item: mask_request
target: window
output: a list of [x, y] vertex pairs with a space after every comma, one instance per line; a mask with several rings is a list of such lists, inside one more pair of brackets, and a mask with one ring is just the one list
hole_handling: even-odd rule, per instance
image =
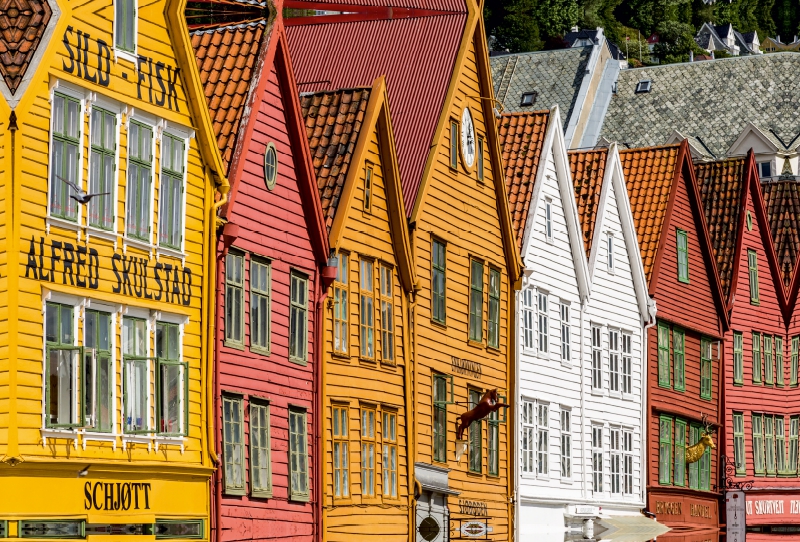
[[797, 386], [798, 382], [798, 352], [800, 349], [800, 336], [796, 336], [791, 338], [791, 357], [790, 364], [791, 362], [790, 373], [790, 386]]
[[446, 321], [446, 248], [444, 243], [437, 240], [433, 240], [432, 245], [432, 283], [431, 287], [432, 293], [432, 319], [436, 322], [444, 324]]
[[251, 258], [250, 279], [250, 342], [251, 348], [268, 353], [270, 349], [271, 297], [271, 286], [270, 282], [271, 268], [269, 263]]
[[458, 123], [454, 121], [451, 121], [450, 126], [450, 167], [453, 169], [457, 169], [458, 165]]
[[620, 388], [620, 371], [619, 332], [615, 330], [609, 330], [609, 391], [619, 392]]
[[603, 427], [593, 426], [592, 429], [592, 440], [591, 444], [592, 448], [592, 470], [593, 492], [598, 493], [603, 492], [603, 471], [604, 467], [603, 450]]
[[774, 417], [771, 415], [764, 415], [764, 434], [765, 456], [766, 474], [772, 475], [776, 474], [775, 434], [774, 429]]
[[790, 419], [790, 434], [788, 459], [787, 472], [796, 473], [798, 468], [798, 436], [800, 433], [800, 417], [796, 416], [792, 416]]
[[394, 313], [393, 302], [393, 269], [381, 264], [380, 269], [381, 320], [381, 331], [382, 335], [381, 350], [382, 360], [386, 362], [394, 362], [395, 340]]
[[172, 539], [176, 538], [185, 539], [202, 539], [205, 537], [204, 532], [204, 522], [202, 519], [194, 520], [180, 519], [182, 520], [175, 520], [157, 519], [154, 528], [155, 539]]
[[244, 344], [244, 255], [229, 251], [226, 257], [225, 274], [226, 289], [225, 310], [225, 344], [240, 347]]
[[[711, 480], [711, 449], [706, 447], [704, 454], [698, 462], [693, 465], [697, 465], [698, 475], [698, 484], [697, 489], [708, 491], [710, 490]], [[699, 426], [694, 427], [695, 433], [695, 440], [692, 442], [698, 442], [702, 434], [702, 428]]]
[[735, 412], [733, 414], [734, 453], [734, 462], [737, 475], [744, 475], [746, 471], [745, 449], [744, 442], [744, 425], [743, 414]]
[[274, 143], [270, 142], [266, 146], [264, 158], [264, 168], [265, 184], [268, 190], [273, 190], [277, 181], [277, 174], [278, 164], [277, 151]]
[[675, 419], [674, 451], [675, 456], [674, 465], [674, 476], [673, 474], [674, 485], [682, 487], [686, 485], [686, 460], [685, 456], [686, 442], [686, 424], [685, 420]]
[[570, 344], [570, 306], [563, 302], [559, 304], [560, 312], [560, 339], [561, 345], [560, 352], [562, 361], [567, 361], [568, 363], [571, 359]]
[[483, 263], [475, 260], [471, 260], [470, 291], [469, 324], [469, 340], [479, 342], [483, 341], [482, 329], [483, 321], [482, 323], [484, 268]]
[[523, 399], [522, 403], [521, 428], [522, 426], [521, 445], [521, 468], [523, 473], [534, 473], [536, 464], [535, 455], [535, 423], [534, 412], [535, 406], [534, 402]]
[[[433, 433], [434, 461], [443, 462], [447, 462], [447, 405], [452, 403], [453, 385], [452, 377], [437, 374], [433, 374], [433, 409], [434, 413], [433, 428]], [[448, 393], [448, 380], [450, 385], [450, 389]]]
[[83, 421], [82, 425], [88, 430], [103, 432], [112, 432], [113, 412], [115, 408], [112, 398], [115, 384], [115, 371], [112, 363], [111, 346], [112, 328], [110, 314], [86, 309], [84, 323], [84, 346], [82, 382], [83, 393], [82, 410]]
[[752, 215], [749, 209], [746, 213], [746, 223], [747, 231], [752, 231]]
[[561, 475], [562, 479], [570, 479], [572, 474], [571, 469], [572, 450], [571, 419], [571, 411], [562, 409], [561, 414]]
[[548, 353], [548, 348], [549, 324], [548, 317], [548, 297], [546, 292], [539, 291], [537, 294], [538, 306], [538, 349], [540, 353]]
[[290, 278], [290, 319], [289, 342], [289, 358], [292, 360], [305, 363], [307, 358], [308, 298], [308, 279], [293, 272]]
[[396, 422], [397, 414], [394, 412], [388, 412], [384, 411], [383, 416], [382, 436], [383, 442], [383, 497], [397, 498], [397, 445]]
[[156, 323], [156, 354], [158, 365], [158, 397], [157, 423], [159, 433], [169, 435], [183, 435], [185, 432], [183, 420], [185, 409], [185, 376], [187, 369], [187, 364], [180, 361], [180, 325], [161, 322]]
[[289, 407], [289, 470], [290, 476], [289, 499], [294, 500], [307, 500], [309, 496], [308, 483], [308, 456], [306, 410], [295, 407]]
[[535, 103], [538, 93], [534, 91], [535, 92], [526, 92], [522, 94], [520, 105], [522, 107], [527, 106], [531, 106]]
[[686, 283], [690, 282], [689, 281], [688, 243], [687, 232], [683, 230], [677, 229], [677, 244], [678, 266], [678, 281]]
[[258, 497], [270, 497], [272, 493], [271, 470], [271, 447], [269, 405], [255, 402], [250, 402], [250, 466], [251, 494]]
[[546, 476], [549, 474], [549, 405], [541, 403], [537, 405], [537, 473]]
[[712, 394], [712, 342], [708, 339], [705, 338], [701, 339], [700, 374], [700, 397], [703, 399], [711, 400]]
[[670, 335], [670, 331], [668, 326], [662, 322], [658, 322], [658, 385], [662, 387], [670, 387], [670, 353], [669, 349]]
[[764, 452], [765, 451], [764, 444], [763, 415], [759, 414], [752, 414], [752, 435], [753, 453], [754, 471], [756, 475], [764, 475], [766, 471], [765, 467]]
[[123, 379], [124, 403], [124, 418], [123, 429], [125, 433], [143, 433], [149, 431], [149, 410], [148, 406], [149, 390], [149, 363], [148, 352], [149, 342], [147, 322], [143, 319], [124, 317], [122, 339], [124, 372]]
[[633, 433], [630, 431], [623, 431], [624, 470], [623, 487], [623, 494], [633, 494], [634, 489], [633, 478], [634, 455], [633, 454]]
[[758, 266], [756, 250], [748, 249], [749, 286], [750, 290], [750, 302], [755, 305], [759, 304]]
[[115, 47], [130, 52], [135, 52], [136, 10], [136, 0], [114, 0], [115, 12]]
[[659, 442], [659, 483], [669, 485], [671, 482], [671, 471], [672, 463], [671, 459], [672, 447], [672, 419], [667, 417], [660, 417]]
[[613, 273], [614, 269], [614, 239], [613, 235], [609, 233], [606, 237], [607, 251], [607, 269], [609, 273]]
[[477, 171], [477, 177], [480, 182], [483, 182], [485, 174], [484, 171], [485, 166], [484, 163], [484, 141], [483, 137], [477, 137], [477, 163], [476, 167]]
[[150, 243], [151, 213], [151, 191], [153, 160], [153, 131], [150, 127], [132, 120], [129, 123], [127, 139], [128, 143], [128, 164], [126, 194], [126, 232], [128, 236]]
[[243, 410], [243, 400], [239, 397], [231, 397], [223, 396], [223, 435], [224, 443], [223, 452], [225, 489], [227, 493], [236, 494], [244, 494], [245, 489], [244, 476]]
[[75, 346], [73, 307], [54, 303], [46, 303], [46, 356], [45, 383], [46, 393], [45, 418], [47, 427], [75, 427], [79, 424], [77, 408], [78, 367], [81, 350]]
[[348, 408], [345, 406], [335, 406], [332, 408], [333, 446], [333, 467], [334, 497], [349, 497], [349, 443], [348, 420]]
[[635, 93], [646, 93], [650, 92], [652, 83], [650, 80], [642, 80], [637, 83]]
[[373, 188], [372, 183], [373, 170], [371, 166], [367, 166], [365, 172], [364, 191], [363, 210], [368, 213], [371, 212], [371, 200]]
[[495, 476], [499, 475], [499, 423], [500, 423], [498, 411], [494, 411], [488, 416], [487, 431], [487, 450], [488, 474]]
[[27, 521], [22, 519], [18, 524], [19, 538], [35, 538], [40, 539], [44, 538], [65, 539], [86, 539], [85, 521], [80, 520]]
[[[482, 420], [476, 420], [469, 426], [469, 469], [471, 472], [482, 473]], [[481, 396], [480, 391], [469, 389], [469, 409], [474, 408], [480, 402]]]
[[622, 333], [622, 392], [625, 394], [632, 394], [632, 335], [628, 333]]
[[776, 461], [776, 466], [778, 473], [787, 473], [786, 440], [784, 418], [783, 416], [775, 416], [775, 439]]
[[489, 287], [488, 310], [488, 347], [499, 348], [499, 332], [500, 310], [500, 302], [501, 276], [498, 270], [490, 268], [489, 273]]
[[763, 348], [764, 378], [765, 383], [770, 385], [774, 384], [774, 368], [773, 345], [773, 337], [765, 334], [763, 337]]
[[753, 373], [753, 383], [762, 383], [762, 370], [761, 347], [761, 334], [757, 332], [752, 332], [752, 351]]
[[369, 408], [361, 408], [361, 477], [362, 495], [366, 497], [375, 497], [375, 424], [376, 410]]
[[[700, 471], [699, 467], [702, 460], [688, 464], [689, 476], [689, 487], [692, 489], [699, 489], [700, 479]], [[689, 441], [692, 446], [700, 440], [700, 431], [698, 426], [692, 423], [689, 428]]]
[[89, 193], [97, 195], [88, 203], [88, 213], [89, 225], [108, 230], [112, 229], [114, 216], [114, 194], [116, 167], [115, 161], [116, 155], [116, 138], [117, 130], [115, 114], [97, 107], [92, 107], [90, 132], [91, 140], [91, 148], [89, 174]]
[[185, 164], [184, 152], [185, 146], [185, 140], [165, 132], [162, 137], [161, 150], [161, 171], [159, 195], [159, 244], [169, 248], [180, 250], [182, 241], [183, 225], [182, 217], [184, 212], [183, 203]]
[[368, 358], [374, 358], [374, 300], [373, 287], [374, 282], [373, 273], [373, 261], [361, 259], [360, 264], [360, 351], [361, 357]]
[[733, 373], [734, 383], [741, 385], [743, 382], [743, 336], [741, 332], [734, 332], [733, 339]]
[[54, 92], [52, 107], [52, 123], [50, 197], [50, 214], [55, 217], [62, 218], [72, 221], [77, 221], [78, 213], [77, 202], [68, 196], [73, 190], [68, 183], [80, 186], [80, 140], [82, 121], [82, 108], [79, 100]]
[[545, 232], [547, 240], [552, 241], [553, 234], [552, 221], [552, 202], [549, 200], [545, 200]]
[[609, 432], [610, 438], [610, 458], [611, 468], [610, 470], [611, 494], [620, 494], [622, 489], [622, 465], [623, 463], [621, 430], [612, 428]]
[[600, 326], [592, 326], [592, 388], [596, 390], [602, 389], [602, 353], [601, 330]]
[[673, 381], [674, 389], [680, 391], [685, 391], [685, 335], [683, 330], [674, 327], [673, 332]]
[[337, 273], [333, 285], [334, 311], [333, 318], [333, 331], [334, 353], [347, 354], [348, 350], [349, 330], [349, 300], [348, 302], [349, 283], [348, 266], [349, 258], [349, 254], [338, 252], [335, 257], [337, 264]]
[[533, 301], [534, 295], [533, 289], [529, 287], [522, 291], [522, 312], [523, 334], [523, 349], [528, 350], [534, 350], [535, 345], [534, 303]]
[[784, 365], [783, 338], [775, 336], [774, 341], [776, 364], [776, 383], [781, 386], [785, 386], [784, 378], [784, 374], [785, 370]]

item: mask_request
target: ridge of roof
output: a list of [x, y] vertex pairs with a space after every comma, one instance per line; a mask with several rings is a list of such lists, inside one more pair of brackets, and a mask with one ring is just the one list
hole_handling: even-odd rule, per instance
[[212, 26], [197, 28], [188, 32], [192, 36], [206, 34], [212, 34], [217, 32], [250, 28], [262, 25], [266, 23], [266, 19], [258, 19], [260, 20], [255, 20], [238, 23], [221, 24]]
[[784, 288], [789, 291], [797, 267], [798, 257], [800, 250], [800, 186], [796, 180], [780, 180], [760, 182], [765, 205], [766, 215], [770, 224], [770, 228], [782, 277]]
[[568, 154], [578, 212], [580, 219], [587, 259], [590, 255], [594, 237], [594, 232], [597, 221], [601, 200], [603, 185], [608, 157], [608, 148], [585, 151], [569, 151]]

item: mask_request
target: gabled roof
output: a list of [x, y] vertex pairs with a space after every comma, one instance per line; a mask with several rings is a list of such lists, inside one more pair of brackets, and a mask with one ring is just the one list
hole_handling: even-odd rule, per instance
[[550, 112], [546, 110], [527, 113], [503, 114], [497, 122], [498, 132], [505, 170], [505, 180], [511, 218], [517, 245], [521, 250], [535, 180], [541, 158]]
[[345, 182], [365, 117], [371, 88], [353, 88], [334, 91], [301, 95], [302, 114], [305, 119], [306, 133], [317, 178], [324, 220], [328, 233], [332, 226]]
[[574, 188], [577, 207], [580, 218], [585, 248], [588, 257], [591, 250], [594, 237], [594, 232], [601, 201], [601, 195], [605, 173], [606, 164], [608, 157], [608, 148], [590, 151], [572, 151], [568, 153]]
[[800, 252], [800, 186], [796, 180], [777, 180], [760, 183], [765, 201], [766, 214], [770, 224], [770, 228], [784, 287], [788, 292], [797, 266], [798, 256]]

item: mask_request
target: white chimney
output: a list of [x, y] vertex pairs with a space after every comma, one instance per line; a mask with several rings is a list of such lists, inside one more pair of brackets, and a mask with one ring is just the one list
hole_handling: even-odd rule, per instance
[[693, 51], [690, 50], [690, 53], [689, 62], [693, 62], [694, 60], [694, 55]]
[[579, 31], [579, 27], [578, 26], [574, 26], [571, 28], [571, 32], [577, 32]]

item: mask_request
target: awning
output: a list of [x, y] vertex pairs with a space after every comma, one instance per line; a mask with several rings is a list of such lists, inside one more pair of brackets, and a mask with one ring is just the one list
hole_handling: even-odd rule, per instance
[[[670, 528], [654, 520], [641, 515], [621, 516], [613, 516], [596, 520], [595, 525], [595, 535], [598, 539], [616, 542], [641, 542], [651, 540], [668, 532]], [[605, 529], [602, 533], [600, 529]]]

